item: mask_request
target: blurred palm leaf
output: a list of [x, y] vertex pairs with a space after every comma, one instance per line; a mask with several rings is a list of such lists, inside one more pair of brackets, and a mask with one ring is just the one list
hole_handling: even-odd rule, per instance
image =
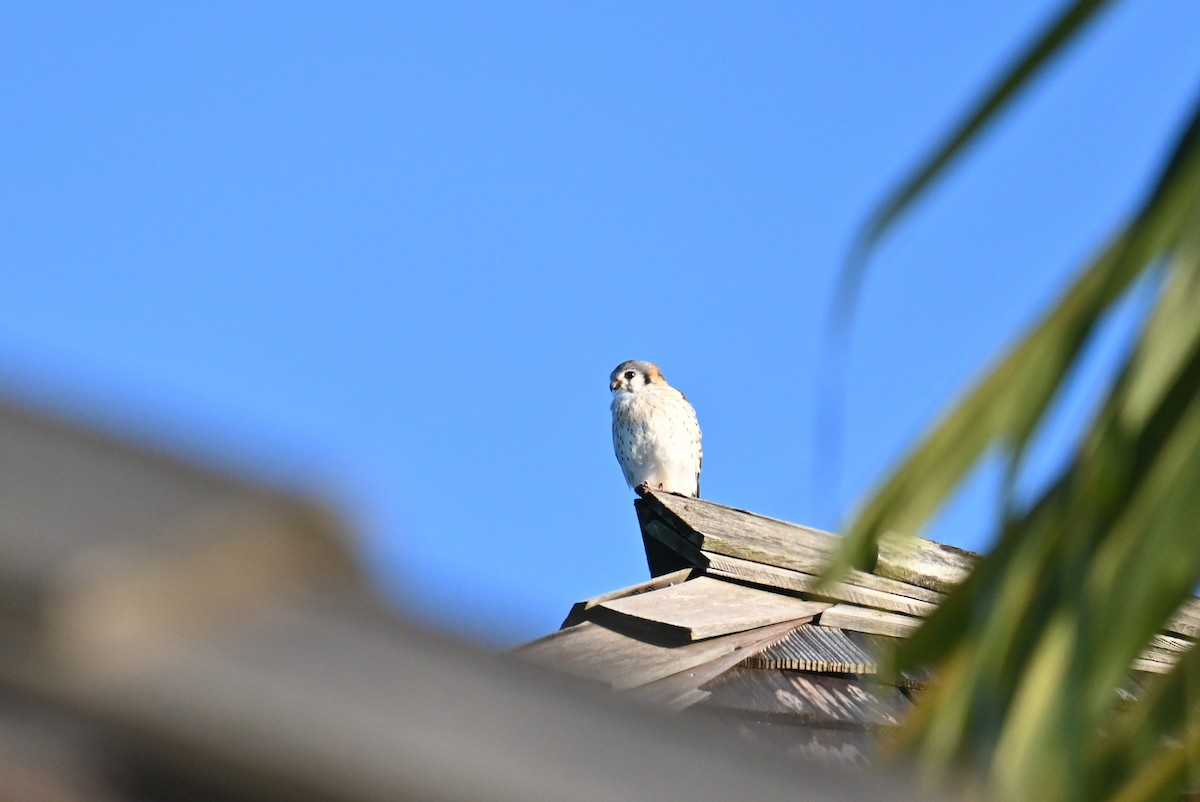
[[[1117, 694], [1139, 655], [1200, 580], [1200, 318], [1200, 110], [1199, 105], [1138, 212], [1082, 271], [1048, 315], [938, 422], [869, 499], [849, 530], [841, 566], [869, 561], [885, 530], [917, 531], [987, 452], [1004, 453], [1011, 477], [1018, 475], [1022, 456], [1087, 345], [1112, 309], [1143, 276], [1156, 283], [1156, 302], [1070, 464], [1026, 507], [1009, 506], [993, 551], [896, 655], [899, 667], [937, 662], [941, 681], [928, 695], [901, 740], [934, 777], [965, 763], [998, 799], [1169, 799], [1186, 786], [1200, 755], [1200, 657], [1190, 654], [1135, 702], [1117, 705]], [[844, 304], [850, 304], [869, 251], [949, 165], [1106, 5], [1105, 0], [1079, 0], [1064, 11], [963, 121], [869, 219], [843, 275]]]

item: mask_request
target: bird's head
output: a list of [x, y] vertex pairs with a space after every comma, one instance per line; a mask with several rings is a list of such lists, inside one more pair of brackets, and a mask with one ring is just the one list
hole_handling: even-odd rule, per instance
[[614, 392], [626, 391], [633, 392], [648, 384], [666, 384], [665, 380], [656, 365], [650, 362], [638, 360], [631, 360], [622, 363], [615, 368], [610, 375], [610, 389]]

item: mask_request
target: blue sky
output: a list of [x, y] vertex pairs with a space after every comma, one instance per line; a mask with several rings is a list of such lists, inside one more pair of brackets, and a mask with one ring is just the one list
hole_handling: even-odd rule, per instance
[[[834, 281], [856, 225], [1060, 4], [1038, 0], [983, 6], [941, 0], [921, 3], [253, 3], [6, 3], [0, 13], [0, 391], [41, 407], [217, 465], [329, 497], [357, 527], [372, 575], [407, 614], [501, 645], [554, 630], [574, 600], [640, 581], [647, 575], [631, 501], [610, 447], [607, 373], [625, 358], [652, 359], [695, 403], [705, 435], [705, 497], [787, 519], [832, 529], [928, 421], [1039, 311], [1141, 196], [1200, 80], [1200, 5], [1182, 0], [1118, 4], [881, 247], [862, 295], [846, 363], [843, 450], [838, 458], [814, 447], [816, 401]], [[928, 532], [967, 547], [983, 545], [994, 482], [986, 471]], [[1050, 471], [1086, 411], [1086, 392], [1122, 344], [1119, 325], [1059, 415], [1034, 470]]]

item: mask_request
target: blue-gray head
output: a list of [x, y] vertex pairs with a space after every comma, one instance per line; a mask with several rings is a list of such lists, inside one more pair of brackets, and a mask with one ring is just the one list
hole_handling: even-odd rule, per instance
[[618, 365], [610, 375], [610, 390], [616, 392], [622, 390], [632, 391], [639, 386], [647, 384], [667, 384], [659, 369], [654, 363], [640, 360], [629, 360]]

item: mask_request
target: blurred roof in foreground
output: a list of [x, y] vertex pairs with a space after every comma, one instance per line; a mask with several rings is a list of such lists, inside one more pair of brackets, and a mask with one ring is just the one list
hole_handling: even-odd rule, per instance
[[603, 688], [419, 629], [375, 597], [356, 561], [353, 537], [319, 502], [261, 487], [10, 405], [0, 408], [0, 798], [70, 802], [185, 800], [536, 800], [796, 798], [842, 800], [897, 797], [896, 778], [788, 760], [729, 738], [728, 729], [700, 717], [671, 717], [647, 711]]

